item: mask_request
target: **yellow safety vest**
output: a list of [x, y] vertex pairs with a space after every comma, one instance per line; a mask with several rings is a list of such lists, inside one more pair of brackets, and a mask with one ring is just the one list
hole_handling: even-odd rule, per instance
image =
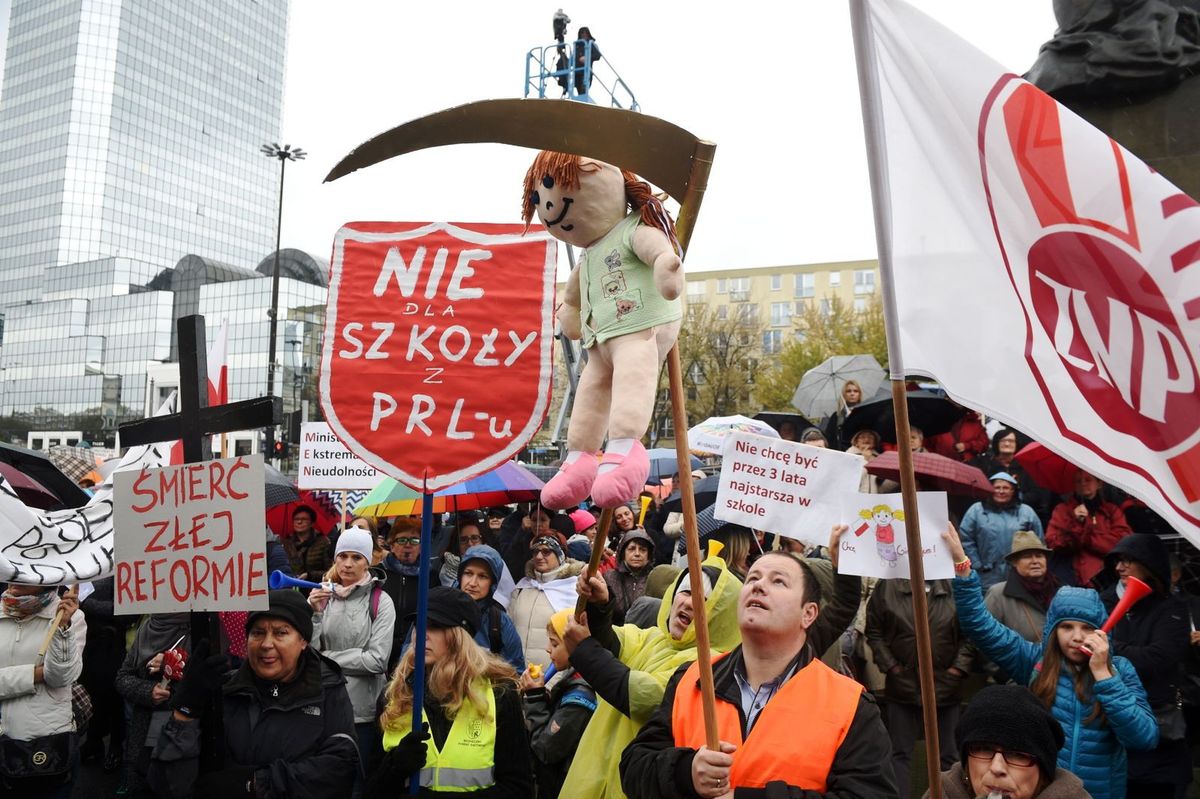
[[[486, 716], [480, 714], [472, 702], [462, 704], [440, 751], [431, 737], [427, 742], [427, 755], [425, 764], [420, 773], [420, 786], [436, 792], [463, 792], [479, 790], [494, 785], [494, 755], [496, 735], [496, 708], [494, 692], [490, 683], [481, 680], [476, 686], [487, 698], [488, 707]], [[383, 747], [386, 752], [392, 749], [412, 730], [412, 714], [406, 714], [398, 719], [394, 726], [384, 730]]]

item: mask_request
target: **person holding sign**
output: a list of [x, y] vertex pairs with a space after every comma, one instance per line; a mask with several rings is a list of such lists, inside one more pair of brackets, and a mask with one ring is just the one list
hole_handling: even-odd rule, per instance
[[[211, 653], [206, 640], [197, 645], [171, 698], [172, 715], [159, 734], [149, 772], [148, 783], [159, 795], [180, 799], [195, 797], [305, 797], [327, 799], [346, 796], [357, 766], [352, 709], [341, 668], [309, 645], [313, 632], [311, 610], [300, 593], [293, 590], [269, 591], [268, 610], [250, 611], [246, 624], [247, 658], [235, 672], [229, 673], [227, 656]], [[215, 695], [221, 696], [223, 725], [223, 770], [208, 772], [200, 771], [201, 724], [197, 711]]]
[[409, 781], [417, 775], [423, 796], [469, 792], [500, 799], [528, 799], [533, 796], [532, 763], [514, 668], [478, 645], [473, 638], [481, 621], [476, 603], [461, 591], [436, 585], [429, 591], [426, 640], [423, 652], [427, 669], [423, 711], [428, 722], [421, 733], [413, 732], [413, 673], [416, 647], [408, 646], [386, 691], [386, 706], [380, 718], [385, 754], [368, 787], [367, 795], [373, 799], [396, 799], [409, 794]]
[[873, 699], [856, 682], [835, 672], [818, 659], [807, 634], [819, 617], [820, 587], [809, 566], [789, 553], [770, 550], [750, 567], [736, 605], [742, 644], [713, 662], [719, 752], [706, 748], [698, 665], [681, 666], [670, 680], [660, 707], [627, 747], [620, 761], [621, 784], [627, 795], [647, 799], [674, 797], [792, 796], [891, 797], [898, 795], [887, 760], [889, 742]]
[[[575, 799], [610, 799], [623, 796], [618, 768], [621, 752], [660, 704], [666, 682], [679, 667], [696, 659], [696, 634], [692, 619], [692, 603], [689, 575], [684, 570], [664, 598], [658, 614], [657, 625], [645, 631], [629, 624], [614, 628], [611, 622], [612, 606], [605, 581], [597, 575], [588, 580], [586, 572], [580, 576], [577, 590], [588, 602], [583, 624], [572, 616], [563, 635], [572, 664], [579, 674], [594, 688], [601, 701], [580, 742], [579, 751], [587, 756], [574, 758], [559, 796]], [[737, 599], [741, 585], [718, 556], [711, 555], [702, 563], [705, 600], [711, 648], [718, 652], [730, 651], [739, 643], [736, 615]]]
[[1127, 750], [1147, 751], [1158, 743], [1158, 726], [1140, 679], [1130, 661], [1111, 653], [1107, 635], [1100, 630], [1108, 613], [1095, 590], [1072, 587], [1061, 587], [1049, 605], [1042, 643], [1027, 642], [1015, 631], [999, 623], [986, 609], [979, 580], [952, 524], [943, 536], [955, 563], [954, 596], [962, 629], [981, 651], [1017, 683], [1027, 685], [1036, 697], [1063, 726], [1067, 739], [1058, 754], [1057, 765], [1076, 773], [1093, 799], [1122, 799], [1126, 796]]
[[[381, 578], [368, 569], [375, 538], [366, 530], [350, 526], [338, 537], [333, 567], [324, 577], [329, 588], [316, 588], [309, 594], [308, 603], [314, 610], [311, 646], [340, 666], [346, 677], [347, 689], [352, 703], [359, 753], [365, 768], [369, 770], [376, 761], [380, 744], [376, 726], [376, 700], [384, 688], [388, 663], [392, 648], [396, 613], [391, 598], [383, 591]], [[361, 794], [357, 783], [354, 796]]]
[[71, 794], [78, 765], [78, 747], [72, 710], [72, 684], [82, 673], [82, 659], [87, 627], [74, 588], [60, 598], [55, 587], [10, 584], [0, 598], [0, 729], [0, 786], [7, 797], [32, 796], [67, 799]]

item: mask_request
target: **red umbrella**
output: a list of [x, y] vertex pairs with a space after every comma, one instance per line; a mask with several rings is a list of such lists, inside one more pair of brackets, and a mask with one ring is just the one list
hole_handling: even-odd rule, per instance
[[301, 491], [297, 501], [283, 503], [268, 508], [266, 512], [267, 525], [278, 535], [285, 537], [292, 535], [292, 515], [296, 508], [304, 505], [310, 507], [316, 514], [314, 526], [317, 531], [323, 533], [329, 533], [339, 522], [337, 513], [331, 511], [326, 503], [312, 496], [309, 491]]
[[[986, 475], [979, 469], [959, 461], [929, 452], [913, 452], [914, 472], [924, 490], [941, 490], [953, 495], [962, 495], [983, 499], [991, 497], [993, 488]], [[865, 467], [869, 474], [899, 482], [899, 457], [896, 451], [887, 451], [877, 457]]]
[[0, 476], [7, 480], [19, 498], [25, 505], [43, 510], [47, 510], [61, 504], [58, 497], [36, 480], [7, 463], [0, 462]]
[[1069, 494], [1074, 492], [1074, 477], [1081, 468], [1036, 441], [1028, 444], [1016, 453], [1015, 458], [1034, 482], [1041, 487], [1060, 494]]

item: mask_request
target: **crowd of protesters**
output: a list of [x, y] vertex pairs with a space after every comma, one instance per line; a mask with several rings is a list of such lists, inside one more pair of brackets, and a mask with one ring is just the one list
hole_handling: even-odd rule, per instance
[[[1017, 434], [1005, 428], [988, 439], [969, 422], [935, 446], [988, 470], [993, 495], [956, 512], [945, 538], [955, 564], [954, 580], [864, 580], [837, 571], [839, 526], [815, 549], [780, 535], [717, 522], [707, 532], [700, 581], [694, 585], [684, 565], [680, 516], [655, 501], [616, 509], [610, 530], [598, 529], [599, 509], [558, 513], [535, 504], [450, 516], [434, 536], [425, 647], [412, 646], [422, 543], [417, 519], [356, 519], [343, 530], [317, 530], [312, 509], [297, 507], [289, 536], [267, 536], [272, 565], [321, 588], [270, 592], [268, 611], [221, 614], [221, 637], [193, 644], [188, 614], [155, 614], [139, 619], [113, 615], [112, 579], [95, 582], [81, 603], [76, 593], [10, 584], [0, 603], [0, 779], [9, 796], [69, 796], [83, 760], [122, 774], [118, 796], [392, 797], [470, 792], [482, 797], [910, 797], [914, 754], [924, 728], [912, 593], [926, 593], [944, 797], [1183, 797], [1192, 778], [1190, 744], [1200, 733], [1200, 600], [1179, 590], [1180, 570], [1158, 535], [1129, 525], [1118, 496], [1086, 472], [1076, 475], [1074, 494], [1059, 498], [1033, 485], [1014, 458]], [[694, 590], [704, 591], [719, 746], [707, 746], [692, 600]], [[1106, 635], [1100, 628], [1131, 577], [1153, 589]], [[426, 670], [421, 727], [413, 731], [415, 658], [423, 651]], [[845, 446], [870, 461], [882, 446], [878, 434], [859, 430]], [[811, 444], [841, 443], [841, 419], [806, 436]], [[85, 687], [95, 713], [85, 733], [77, 684]], [[221, 706], [220, 741], [205, 738], [215, 702]], [[585, 571], [594, 547], [603, 547], [598, 574]], [[887, 490], [864, 472], [862, 491]]]

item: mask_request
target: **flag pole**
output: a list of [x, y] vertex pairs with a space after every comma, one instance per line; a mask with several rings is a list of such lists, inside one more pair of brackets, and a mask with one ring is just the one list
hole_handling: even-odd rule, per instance
[[[419, 557], [417, 611], [414, 629], [413, 648], [414, 652], [412, 726], [413, 732], [419, 734], [423, 723], [423, 705], [425, 686], [425, 646], [430, 575], [430, 549], [432, 545], [433, 505], [433, 494], [423, 489], [422, 498], [421, 543]], [[418, 795], [420, 788], [420, 768], [409, 779], [409, 795]]]
[[[850, 0], [850, 12], [871, 191], [892, 392], [911, 585], [919, 587], [925, 585], [916, 486], [910, 436], [905, 375], [892, 273], [892, 224], [889, 186], [886, 168], [887, 160], [875, 53], [870, 33], [866, 0]], [[925, 733], [927, 774], [930, 799], [942, 799], [936, 695], [927, 599], [925, 591], [915, 588], [911, 591], [917, 648], [920, 693]]]
[[[586, 570], [588, 580], [597, 575], [606, 547], [608, 532], [611, 527], [615, 510], [606, 508], [601, 510], [601, 515], [597, 525], [597, 532], [594, 538], [590, 557]], [[587, 600], [581, 595], [577, 600], [575, 611], [575, 615], [578, 619], [586, 611]]]

